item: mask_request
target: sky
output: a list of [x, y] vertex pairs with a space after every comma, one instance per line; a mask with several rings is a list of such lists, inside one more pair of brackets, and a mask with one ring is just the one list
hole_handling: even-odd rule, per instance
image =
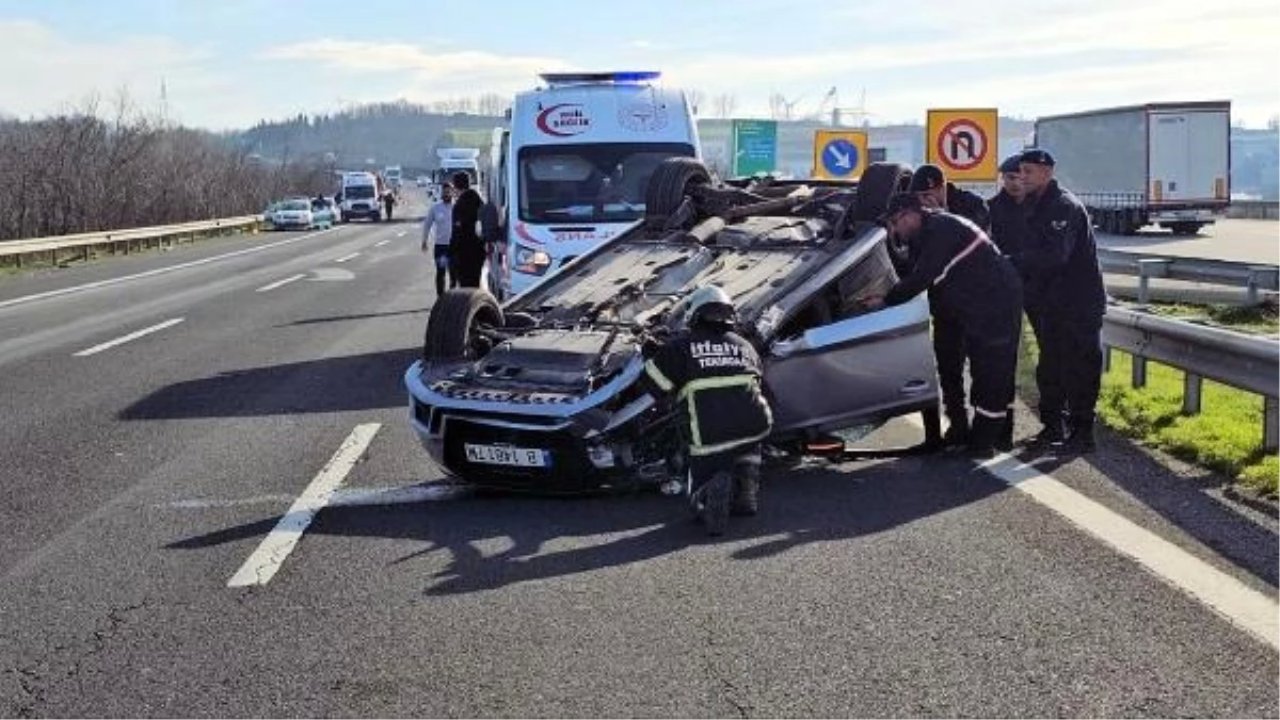
[[798, 116], [813, 113], [832, 86], [845, 112], [864, 111], [871, 123], [922, 122], [928, 108], [997, 107], [1003, 115], [1030, 117], [1155, 101], [1232, 100], [1235, 120], [1259, 128], [1280, 113], [1280, 4], [1272, 0], [1071, 0], [1067, 2], [984, 0], [979, 3], [884, 0], [632, 0], [490, 0], [483, 2], [344, 0], [0, 0], [0, 114], [25, 118], [64, 112], [96, 98], [104, 106], [123, 92], [140, 108], [158, 109], [163, 81], [168, 117], [188, 125], [221, 130], [247, 127], [263, 119], [332, 111], [360, 103], [401, 99], [428, 102], [493, 92], [508, 96], [537, 84], [537, 73], [554, 70], [660, 70], [667, 85], [696, 89], [704, 96], [703, 115], [711, 114], [711, 97], [730, 95], [736, 100], [736, 117], [768, 117], [770, 95], [782, 94]]

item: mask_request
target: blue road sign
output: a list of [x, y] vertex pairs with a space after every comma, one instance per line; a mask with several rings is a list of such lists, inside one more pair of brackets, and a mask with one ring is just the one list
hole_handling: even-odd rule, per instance
[[821, 158], [824, 169], [828, 175], [839, 178], [850, 176], [860, 166], [859, 149], [847, 139], [841, 138], [833, 138], [827, 142], [823, 148]]

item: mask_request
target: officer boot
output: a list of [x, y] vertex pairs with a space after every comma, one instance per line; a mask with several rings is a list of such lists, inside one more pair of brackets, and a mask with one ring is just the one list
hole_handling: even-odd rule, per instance
[[1072, 418], [1069, 424], [1069, 433], [1063, 445], [1064, 450], [1071, 453], [1084, 454], [1093, 453], [1096, 449], [1096, 440], [1094, 426], [1094, 418], [1091, 416], [1083, 418]]
[[737, 516], [753, 516], [758, 513], [759, 503], [760, 470], [758, 466], [750, 465], [739, 466], [735, 479], [736, 483], [731, 513]]
[[733, 478], [728, 472], [716, 472], [701, 490], [701, 516], [709, 536], [718, 536], [723, 534], [727, 528], [728, 519], [734, 486]]
[[994, 444], [995, 448], [1001, 451], [1008, 452], [1013, 449], [1014, 412], [1011, 408], [1006, 414], [996, 440]]
[[1063, 420], [1059, 413], [1041, 412], [1041, 420], [1044, 426], [1040, 432], [1025, 443], [1027, 449], [1040, 450], [1053, 449], [1061, 446], [1066, 438]]
[[948, 408], [946, 414], [948, 421], [948, 426], [942, 437], [942, 448], [947, 449], [957, 449], [963, 447], [968, 443], [971, 430], [966, 410], [962, 408], [958, 410]]
[[995, 455], [995, 444], [1002, 429], [1004, 420], [990, 418], [977, 414], [969, 431], [968, 442], [965, 448], [965, 453], [971, 457], [985, 460]]

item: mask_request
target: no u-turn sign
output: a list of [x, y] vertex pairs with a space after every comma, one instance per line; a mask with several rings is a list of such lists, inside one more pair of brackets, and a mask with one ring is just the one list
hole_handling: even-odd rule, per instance
[[930, 109], [927, 115], [927, 130], [926, 155], [927, 161], [939, 165], [950, 180], [965, 181], [989, 181], [997, 179], [998, 159], [998, 113], [996, 109]]

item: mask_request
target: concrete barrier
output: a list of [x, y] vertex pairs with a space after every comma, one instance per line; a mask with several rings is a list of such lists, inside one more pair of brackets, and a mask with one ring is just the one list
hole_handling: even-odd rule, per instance
[[1280, 219], [1280, 201], [1270, 200], [1233, 200], [1227, 208], [1226, 216], [1230, 218], [1245, 219], [1260, 219], [1275, 220]]

